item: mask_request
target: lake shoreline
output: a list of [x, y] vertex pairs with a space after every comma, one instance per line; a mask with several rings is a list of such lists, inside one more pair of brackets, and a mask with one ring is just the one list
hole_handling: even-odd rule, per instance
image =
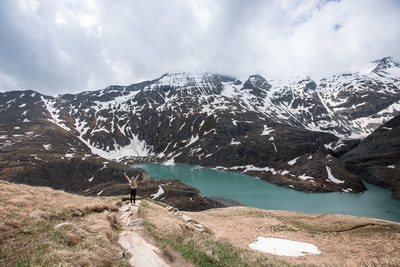
[[151, 174], [152, 179], [177, 179], [186, 184], [198, 189], [204, 197], [215, 197], [227, 199], [240, 203], [244, 206], [259, 208], [269, 210], [281, 210], [299, 212], [309, 214], [322, 214], [326, 213], [350, 215], [361, 217], [365, 217], [400, 222], [400, 202], [390, 198], [390, 191], [384, 189], [370, 184], [366, 184], [368, 190], [362, 193], [319, 193], [301, 192], [288, 188], [274, 185], [268, 182], [255, 177], [239, 173], [223, 171], [197, 166], [181, 164], [168, 165], [157, 163], [150, 163], [146, 164], [135, 164], [130, 167], [136, 168], [140, 168]]

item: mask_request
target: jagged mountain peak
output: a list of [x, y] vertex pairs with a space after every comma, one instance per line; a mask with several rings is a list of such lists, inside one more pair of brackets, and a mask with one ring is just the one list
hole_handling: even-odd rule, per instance
[[255, 75], [250, 75], [250, 76], [246, 83], [247, 85], [251, 85], [250, 84], [255, 87], [264, 87], [262, 88], [268, 87], [270, 86], [266, 79], [262, 76], [259, 74], [253, 74]]
[[395, 67], [400, 68], [400, 64], [395, 61], [391, 56], [389, 56], [382, 58], [383, 59], [373, 61], [374, 64], [376, 64], [376, 66], [373, 71], [376, 71], [390, 68]]
[[373, 61], [366, 65], [362, 67], [357, 71], [354, 72], [363, 75], [377, 75], [381, 77], [387, 77], [389, 74], [389, 78], [393, 76], [398, 76], [400, 73], [400, 63], [396, 62], [393, 57], [389, 56]]
[[371, 73], [383, 78], [386, 78], [394, 81], [397, 82], [399, 81], [400, 71], [400, 64], [397, 62], [391, 57], [385, 57], [385, 58], [373, 62], [373, 64], [376, 64]]
[[243, 89], [250, 89], [254, 95], [261, 97], [265, 97], [266, 96], [268, 91], [271, 89], [272, 85], [268, 83], [268, 81], [262, 76], [258, 74], [254, 75], [251, 75], [248, 79], [243, 85]]

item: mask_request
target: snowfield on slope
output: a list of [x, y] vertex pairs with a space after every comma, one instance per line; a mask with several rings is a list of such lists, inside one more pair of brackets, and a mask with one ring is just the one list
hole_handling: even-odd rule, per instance
[[319, 254], [321, 253], [315, 245], [309, 243], [293, 241], [292, 240], [276, 238], [272, 238], [258, 237], [256, 241], [248, 245], [251, 248], [260, 251], [265, 252], [276, 255], [285, 256], [290, 256], [295, 257], [309, 255]]

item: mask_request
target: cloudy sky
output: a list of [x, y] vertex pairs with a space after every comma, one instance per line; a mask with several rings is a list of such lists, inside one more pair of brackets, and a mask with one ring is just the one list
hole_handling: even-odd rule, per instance
[[209, 72], [229, 75], [242, 79], [257, 73], [268, 79], [295, 75], [310, 76], [316, 79], [325, 74], [337, 73], [389, 55], [400, 60], [400, 0], [221, 0], [0, 0], [0, 91], [30, 89], [51, 95], [101, 89], [113, 84], [125, 85], [156, 78], [169, 71]]

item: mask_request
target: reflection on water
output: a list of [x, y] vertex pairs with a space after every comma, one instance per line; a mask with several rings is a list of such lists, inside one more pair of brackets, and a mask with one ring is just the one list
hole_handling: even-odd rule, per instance
[[294, 211], [306, 213], [335, 213], [376, 218], [400, 222], [400, 201], [395, 200], [390, 198], [390, 191], [366, 183], [368, 190], [363, 193], [308, 193], [296, 191], [291, 189], [274, 185], [251, 176], [238, 173], [226, 172], [212, 169], [180, 164], [174, 165], [166, 165], [150, 163], [134, 165], [131, 167], [139, 167], [149, 172], [153, 179], [178, 179], [188, 185], [198, 188], [201, 192], [203, 196], [211, 196], [227, 198], [238, 201], [248, 206], [271, 210], [281, 210]]

